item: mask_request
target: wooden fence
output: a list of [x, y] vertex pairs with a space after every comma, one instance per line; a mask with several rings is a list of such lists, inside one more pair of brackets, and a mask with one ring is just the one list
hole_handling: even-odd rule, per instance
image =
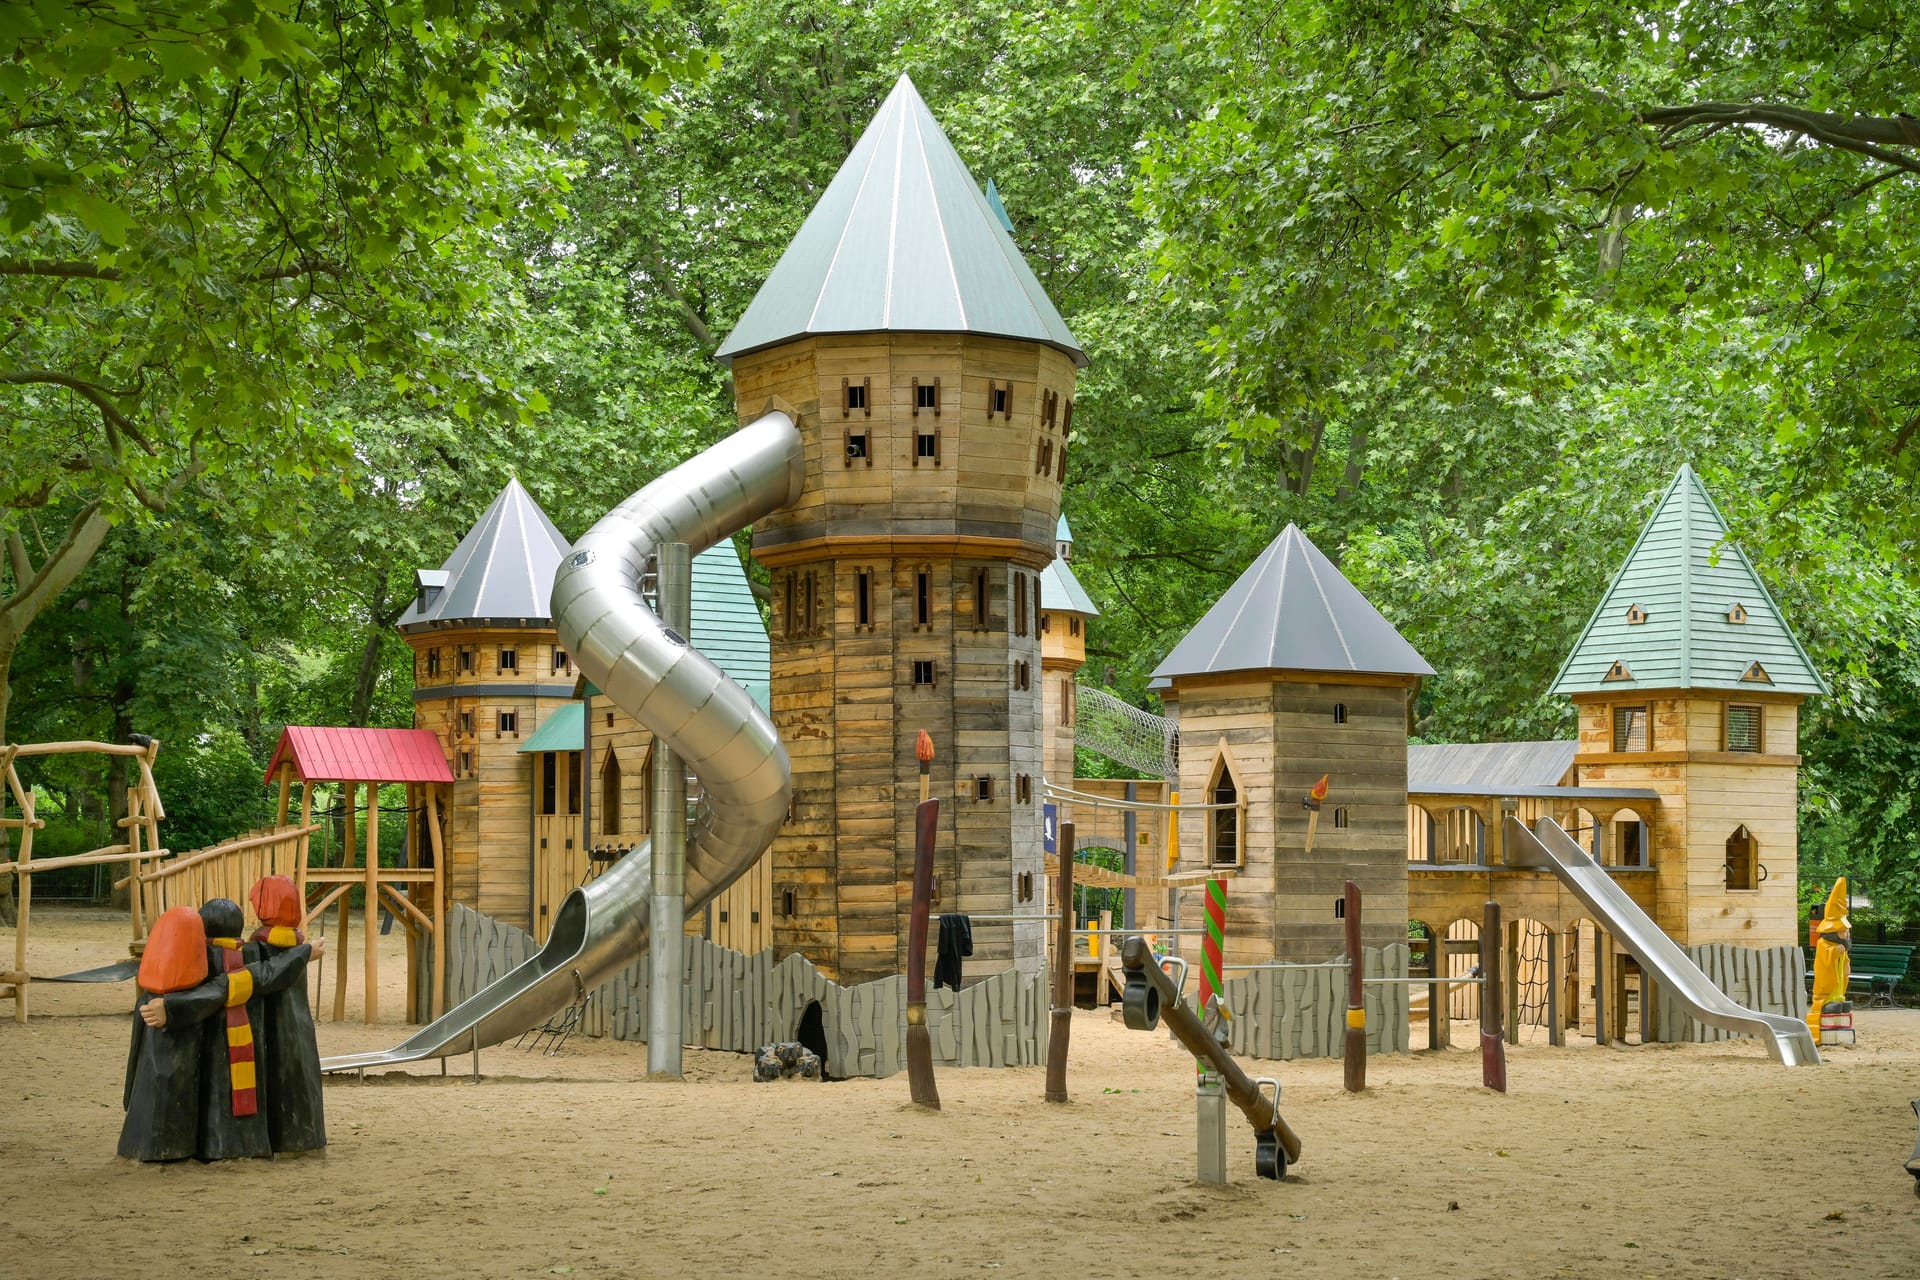
[[[1724, 944], [1707, 944], [1684, 947], [1685, 952], [1716, 986], [1737, 1003], [1755, 1011], [1805, 1018], [1810, 999], [1805, 980], [1804, 957], [1799, 947], [1791, 945], [1760, 949]], [[1740, 1037], [1745, 1033], [1730, 1032], [1702, 1024], [1690, 1017], [1682, 1006], [1663, 991], [1655, 999], [1655, 1016], [1660, 1041], [1712, 1042]]]
[[144, 919], [150, 922], [172, 906], [186, 905], [198, 908], [211, 898], [224, 897], [241, 905], [250, 928], [258, 925], [248, 898], [252, 885], [267, 875], [283, 875], [298, 881], [305, 863], [310, 835], [320, 828], [316, 825], [284, 826], [247, 832], [220, 844], [167, 858], [136, 877]]
[[[831, 1069], [837, 1075], [888, 1076], [905, 1068], [905, 980], [899, 975], [848, 988], [828, 980], [806, 959], [794, 953], [775, 963], [770, 949], [749, 956], [694, 936], [684, 940], [682, 977], [684, 1038], [688, 1044], [746, 1054], [769, 1042], [792, 1039], [808, 1002], [820, 1001]], [[956, 992], [942, 988], [928, 992], [927, 1015], [936, 1063], [949, 1066], [1043, 1065], [1045, 1047], [1046, 1001], [1043, 975], [1006, 970]], [[456, 904], [448, 916], [448, 1008], [473, 995], [539, 950], [528, 933]], [[585, 1034], [644, 1041], [651, 964], [644, 955], [589, 995], [580, 1026]]]
[[[1231, 1023], [1229, 1046], [1234, 1054], [1271, 1059], [1342, 1057], [1344, 1047], [1347, 969], [1338, 958], [1324, 966], [1256, 970], [1225, 982], [1225, 1002], [1235, 1015]], [[1367, 984], [1363, 993], [1369, 1055], [1409, 1052], [1409, 983]], [[1393, 944], [1383, 949], [1365, 948], [1362, 959], [1364, 978], [1407, 978], [1411, 948], [1403, 944]]]

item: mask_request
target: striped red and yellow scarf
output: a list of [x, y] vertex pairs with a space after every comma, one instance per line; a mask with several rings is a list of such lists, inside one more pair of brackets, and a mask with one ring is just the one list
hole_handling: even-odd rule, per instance
[[220, 949], [228, 982], [226, 1029], [233, 1116], [251, 1116], [257, 1114], [256, 1071], [254, 1036], [246, 1006], [254, 987], [252, 974], [245, 966], [238, 939], [215, 938], [208, 941]]
[[304, 932], [288, 926], [264, 926], [255, 931], [250, 940], [257, 942], [262, 942], [281, 949], [287, 949], [304, 942]]

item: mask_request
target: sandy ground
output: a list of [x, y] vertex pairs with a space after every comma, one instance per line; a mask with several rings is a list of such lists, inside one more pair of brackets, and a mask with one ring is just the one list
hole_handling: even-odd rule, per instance
[[[1255, 1179], [1250, 1131], [1232, 1115], [1230, 1187], [1196, 1184], [1190, 1065], [1163, 1034], [1129, 1033], [1105, 1011], [1074, 1015], [1069, 1106], [1044, 1105], [1039, 1069], [943, 1071], [940, 1114], [911, 1107], [905, 1080], [753, 1085], [745, 1057], [688, 1050], [686, 1083], [646, 1083], [644, 1046], [576, 1039], [555, 1059], [501, 1047], [483, 1051], [481, 1082], [427, 1067], [327, 1089], [331, 1148], [323, 1159], [148, 1167], [115, 1159], [130, 987], [37, 987], [31, 1024], [0, 1023], [0, 1160], [8, 1209], [0, 1218], [0, 1276], [52, 1277], [264, 1273], [298, 1276], [1093, 1275], [1909, 1277], [1920, 1273], [1920, 1197], [1900, 1165], [1916, 1138], [1909, 1098], [1920, 1097], [1920, 1010], [1862, 1012], [1860, 1048], [1834, 1050], [1820, 1069], [1781, 1071], [1756, 1044], [1512, 1050], [1510, 1094], [1481, 1090], [1477, 1055], [1466, 1050], [1373, 1059], [1365, 1095], [1343, 1094], [1339, 1062], [1259, 1064], [1285, 1081], [1285, 1110], [1307, 1148], [1285, 1183]], [[57, 973], [125, 955], [124, 922], [35, 912], [33, 969]], [[398, 1025], [322, 1024], [323, 1053], [386, 1046]], [[397, 931], [383, 973], [383, 1008], [399, 1013]]]

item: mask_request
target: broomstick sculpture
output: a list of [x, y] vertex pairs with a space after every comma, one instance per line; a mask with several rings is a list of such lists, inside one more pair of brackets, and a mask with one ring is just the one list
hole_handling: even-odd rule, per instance
[[915, 855], [909, 925], [906, 1054], [911, 1102], [936, 1111], [941, 1108], [933, 1068], [930, 1034], [926, 1021], [925, 965], [932, 879], [934, 839], [937, 827], [938, 802], [928, 798], [934, 746], [927, 732], [918, 732], [915, 750], [920, 772], [920, 801], [916, 814]]

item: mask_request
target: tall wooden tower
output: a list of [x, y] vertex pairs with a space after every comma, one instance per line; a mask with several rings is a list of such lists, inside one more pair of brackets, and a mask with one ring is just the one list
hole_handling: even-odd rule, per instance
[[[1156, 668], [1154, 686], [1177, 715], [1181, 734], [1180, 789], [1183, 799], [1232, 806], [1182, 821], [1181, 870], [1235, 870], [1228, 894], [1227, 959], [1230, 963], [1319, 962], [1341, 952], [1344, 926], [1332, 908], [1350, 878], [1365, 892], [1363, 942], [1373, 948], [1405, 941], [1406, 921], [1407, 699], [1432, 668], [1297, 527], [1289, 524]], [[1305, 847], [1310, 818], [1302, 802], [1323, 774], [1331, 785], [1310, 854]], [[1183, 919], [1201, 920], [1201, 895], [1189, 889], [1182, 900]]]
[[1079, 346], [913, 85], [903, 76], [718, 354], [731, 363], [742, 422], [776, 406], [793, 414], [808, 444], [805, 496], [754, 529], [754, 553], [773, 575], [772, 706], [794, 766], [794, 814], [772, 850], [775, 948], [800, 952], [845, 983], [901, 972], [919, 776], [913, 743], [922, 728], [936, 741], [933, 787], [942, 801], [938, 910], [1033, 918], [974, 928], [975, 966], [1038, 969], [1042, 956], [1040, 576], [1050, 563], [1068, 457]]
[[1075, 775], [1075, 727], [1077, 720], [1077, 672], [1086, 662], [1086, 626], [1100, 612], [1070, 568], [1072, 537], [1066, 518], [1061, 516], [1056, 533], [1056, 558], [1042, 575], [1042, 615], [1043, 722], [1045, 727], [1044, 769], [1046, 778], [1060, 785], [1071, 786]]
[[1797, 718], [1801, 702], [1828, 689], [1740, 548], [1727, 541], [1728, 527], [1694, 471], [1681, 467], [1550, 689], [1571, 696], [1580, 714], [1575, 763], [1581, 785], [1642, 786], [1659, 792], [1658, 811], [1611, 823], [1599, 836], [1601, 862], [1652, 868], [1657, 880], [1655, 922], [1677, 941], [1764, 947], [1795, 944], [1800, 938], [1797, 902]]

